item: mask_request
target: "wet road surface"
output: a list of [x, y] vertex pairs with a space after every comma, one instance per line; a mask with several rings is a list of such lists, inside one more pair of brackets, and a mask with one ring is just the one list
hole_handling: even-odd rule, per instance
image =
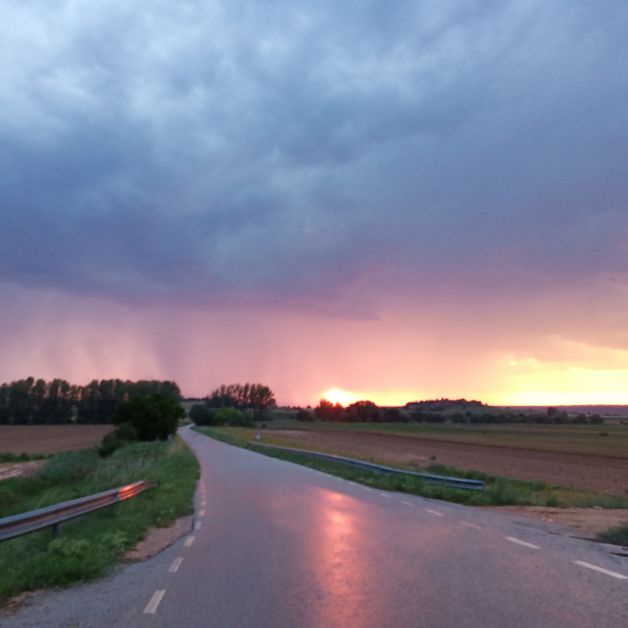
[[129, 626], [245, 628], [322, 627], [501, 627], [628, 627], [628, 559], [612, 554], [619, 548], [573, 539], [551, 526], [484, 510], [406, 495], [374, 490], [300, 466], [222, 444], [185, 428], [181, 433], [201, 462], [194, 530], [160, 554], [145, 562], [124, 566], [103, 580], [61, 591], [44, 592], [33, 597], [32, 604], [13, 616], [0, 615], [1, 626]]

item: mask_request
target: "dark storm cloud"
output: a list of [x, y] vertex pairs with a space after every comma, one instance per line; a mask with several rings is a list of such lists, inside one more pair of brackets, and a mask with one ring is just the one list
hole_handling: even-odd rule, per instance
[[232, 2], [95, 2], [5, 2], [0, 10], [0, 212], [0, 279], [25, 286], [53, 287], [126, 301], [183, 300], [313, 302], [335, 297], [363, 281], [370, 291], [380, 271], [417, 290], [445, 282], [472, 290], [529, 289], [628, 274], [628, 176], [628, 84], [628, 10], [623, 2], [395, 2]]

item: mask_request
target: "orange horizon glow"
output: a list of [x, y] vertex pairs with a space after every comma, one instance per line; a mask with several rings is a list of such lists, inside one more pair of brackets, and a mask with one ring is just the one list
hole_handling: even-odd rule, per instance
[[336, 388], [331, 388], [322, 393], [321, 398], [330, 402], [334, 404], [339, 404], [343, 406], [349, 405], [357, 400], [354, 394], [343, 390], [339, 388], [335, 387]]
[[610, 390], [597, 392], [581, 390], [562, 390], [558, 387], [553, 390], [548, 386], [545, 390], [540, 386], [527, 390], [507, 392], [499, 394], [479, 394], [475, 395], [453, 394], [429, 394], [413, 393], [409, 391], [353, 391], [335, 387], [327, 390], [316, 397], [316, 405], [321, 398], [344, 407], [361, 400], [368, 400], [379, 406], [401, 407], [410, 402], [443, 398], [454, 399], [465, 398], [469, 400], [477, 400], [491, 406], [532, 406], [547, 407], [551, 406], [628, 405], [628, 393]]

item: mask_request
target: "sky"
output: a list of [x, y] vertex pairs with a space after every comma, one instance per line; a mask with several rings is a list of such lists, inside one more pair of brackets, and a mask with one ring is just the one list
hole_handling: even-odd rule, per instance
[[103, 377], [176, 379], [185, 395], [203, 396], [222, 383], [253, 381], [271, 385], [280, 404], [314, 404], [330, 387], [386, 405], [439, 397], [466, 397], [499, 404], [628, 403], [628, 7], [624, 1], [460, 0], [372, 1], [231, 0], [225, 1], [4, 0], [0, 5], [0, 382], [25, 377], [62, 377], [79, 384]]

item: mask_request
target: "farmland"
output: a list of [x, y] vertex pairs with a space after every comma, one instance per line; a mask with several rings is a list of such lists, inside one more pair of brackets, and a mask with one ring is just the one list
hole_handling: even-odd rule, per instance
[[37, 425], [33, 426], [23, 425], [0, 425], [0, 453], [26, 454], [45, 454], [86, 448], [98, 445], [104, 435], [114, 428], [110, 425]]
[[284, 420], [268, 423], [269, 428], [303, 431], [342, 432], [363, 432], [387, 434], [441, 441], [489, 446], [508, 447], [550, 452], [595, 455], [610, 457], [628, 458], [628, 425], [617, 424], [609, 425], [548, 425], [526, 424], [484, 424], [476, 425], [396, 423], [359, 423], [301, 422]]
[[[628, 426], [423, 426], [402, 424], [380, 425], [318, 423], [291, 425], [284, 423], [280, 429], [263, 429], [263, 442], [307, 449], [311, 449], [399, 466], [424, 468], [437, 464], [499, 476], [547, 483], [625, 497], [628, 493]], [[255, 433], [251, 430], [237, 430], [240, 435], [250, 439]]]

